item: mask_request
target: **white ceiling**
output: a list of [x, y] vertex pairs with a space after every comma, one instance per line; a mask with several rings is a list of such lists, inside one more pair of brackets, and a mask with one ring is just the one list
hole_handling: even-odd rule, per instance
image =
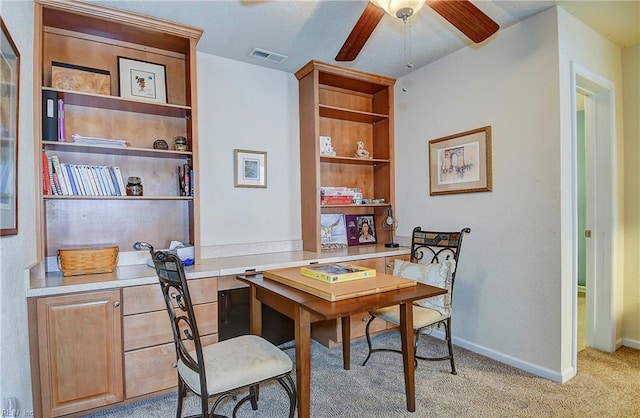
[[[295, 72], [311, 59], [331, 63], [366, 5], [366, 0], [203, 0], [196, 1], [170, 0], [92, 0], [98, 3], [205, 29], [198, 46], [198, 51], [289, 72]], [[405, 24], [399, 19], [385, 15], [356, 60], [349, 63], [338, 63], [344, 66], [397, 78], [410, 71], [405, 63], [412, 62], [414, 70], [468, 45], [481, 49], [482, 45], [475, 45], [426, 5]], [[541, 1], [512, 0], [508, 1], [473, 0], [474, 4], [499, 24], [502, 29], [557, 4], [620, 46], [628, 46], [640, 43], [640, 0], [624, 1]], [[286, 55], [288, 59], [279, 65], [248, 56], [254, 47]]]

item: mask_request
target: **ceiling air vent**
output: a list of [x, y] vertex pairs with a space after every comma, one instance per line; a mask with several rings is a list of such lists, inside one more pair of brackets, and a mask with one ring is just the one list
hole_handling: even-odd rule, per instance
[[280, 54], [259, 48], [254, 48], [249, 54], [249, 56], [260, 59], [268, 61], [274, 63], [279, 64], [286, 60], [288, 56]]

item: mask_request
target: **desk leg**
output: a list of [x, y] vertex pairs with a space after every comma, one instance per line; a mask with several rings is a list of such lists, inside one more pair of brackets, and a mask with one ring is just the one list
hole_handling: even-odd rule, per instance
[[261, 336], [262, 334], [262, 303], [258, 300], [257, 295], [257, 290], [255, 286], [250, 286], [250, 307], [249, 305], [250, 313], [250, 334]]
[[343, 361], [343, 366], [344, 370], [350, 370], [350, 327], [351, 323], [350, 316], [341, 317], [342, 335]]
[[410, 302], [400, 304], [400, 327], [402, 347], [406, 398], [407, 410], [411, 412], [415, 412], [415, 366], [414, 361], [415, 355], [413, 341], [413, 326], [412, 303]]
[[[254, 286], [250, 286], [250, 304], [249, 308], [250, 310], [250, 333], [258, 336], [262, 336], [262, 303], [258, 300], [257, 295], [257, 290]], [[252, 406], [257, 410], [257, 405], [256, 403], [259, 399], [259, 385], [255, 385], [253, 388], [255, 395], [255, 401], [252, 401]]]
[[311, 328], [310, 313], [299, 306], [294, 319], [295, 326], [296, 373], [298, 418], [310, 418], [311, 378], [311, 355], [310, 350]]

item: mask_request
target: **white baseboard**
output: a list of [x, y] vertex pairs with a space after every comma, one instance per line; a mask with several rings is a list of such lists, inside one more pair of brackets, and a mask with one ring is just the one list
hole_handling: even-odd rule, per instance
[[636, 349], [640, 349], [640, 340], [636, 340], [624, 338], [622, 340], [622, 345], [628, 347]]
[[[453, 344], [473, 352], [530, 373], [543, 378], [559, 383], [564, 383], [576, 375], [575, 370], [571, 368], [560, 373], [525, 361], [515, 357], [507, 355], [460, 338], [453, 337]], [[444, 341], [445, 337], [444, 332], [440, 330], [432, 330], [429, 334]]]

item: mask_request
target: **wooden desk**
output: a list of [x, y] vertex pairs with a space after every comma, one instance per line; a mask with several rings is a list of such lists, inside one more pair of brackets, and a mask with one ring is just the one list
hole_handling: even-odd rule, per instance
[[275, 281], [263, 278], [261, 274], [253, 276], [237, 276], [240, 280], [250, 285], [250, 304], [251, 334], [262, 335], [261, 303], [265, 304], [294, 320], [295, 336], [297, 396], [298, 418], [310, 418], [311, 380], [311, 344], [311, 323], [320, 321], [341, 318], [342, 329], [343, 365], [347, 371], [350, 367], [350, 315], [388, 306], [400, 305], [400, 324], [407, 411], [415, 412], [415, 370], [414, 359], [412, 301], [445, 294], [445, 289], [426, 285], [419, 283], [415, 286], [332, 302]]

